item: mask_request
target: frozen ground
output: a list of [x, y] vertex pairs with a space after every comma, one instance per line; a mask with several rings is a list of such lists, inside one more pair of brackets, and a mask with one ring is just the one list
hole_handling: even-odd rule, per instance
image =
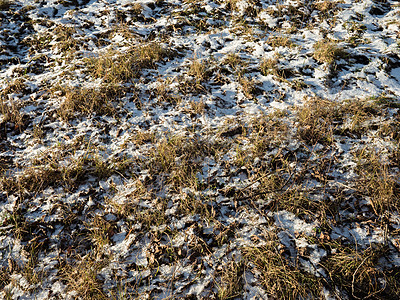
[[0, 0], [0, 297], [7, 299], [267, 299], [321, 298], [326, 299], [400, 299], [400, 183], [399, 179], [400, 157], [400, 5], [398, 1], [374, 0], [347, 1], [171, 0], [142, 1], [82, 0]]

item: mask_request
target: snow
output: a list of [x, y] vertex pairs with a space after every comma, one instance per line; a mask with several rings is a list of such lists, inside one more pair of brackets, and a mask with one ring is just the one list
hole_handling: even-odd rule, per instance
[[[195, 295], [200, 298], [210, 291], [216, 275], [214, 266], [198, 271], [192, 270], [195, 261], [217, 263], [230, 259], [231, 252], [261, 245], [254, 238], [262, 239], [262, 232], [272, 224], [277, 231], [280, 243], [288, 247], [293, 260], [300, 246], [312, 251], [303, 265], [311, 273], [321, 276], [320, 261], [329, 254], [317, 244], [311, 244], [304, 236], [313, 237], [321, 225], [317, 217], [306, 220], [293, 212], [273, 209], [274, 195], [265, 191], [253, 201], [251, 193], [262, 186], [260, 180], [252, 183], [258, 167], [269, 157], [277, 159], [281, 149], [276, 147], [251, 160], [253, 168], [241, 169], [235, 165], [237, 156], [253, 151], [248, 137], [225, 137], [221, 154], [191, 160], [193, 165], [200, 164], [199, 171], [193, 174], [201, 191], [196, 191], [193, 183], [175, 188], [166, 183], [171, 173], [157, 176], [142, 168], [143, 162], [151, 161], [151, 152], [161, 137], [171, 133], [218, 142], [222, 131], [234, 124], [248, 124], [268, 113], [281, 110], [289, 113], [285, 120], [293, 137], [296, 133], [294, 120], [296, 108], [302, 106], [305, 98], [316, 96], [336, 102], [387, 95], [397, 103], [400, 97], [399, 37], [398, 8], [393, 0], [383, 16], [369, 13], [374, 1], [343, 1], [335, 20], [321, 20], [321, 15], [309, 7], [302, 7], [309, 24], [297, 24], [296, 32], [289, 33], [294, 24], [291, 15], [275, 16], [279, 6], [290, 2], [262, 1], [255, 16], [247, 15], [254, 5], [246, 1], [233, 2], [237, 10], [229, 11], [226, 2], [203, 0], [194, 8], [192, 1], [168, 0], [163, 2], [95, 0], [89, 1], [41, 1], [15, 0], [8, 10], [0, 11], [0, 93], [16, 79], [24, 79], [27, 89], [21, 92], [6, 92], [0, 103], [27, 119], [21, 130], [1, 112], [0, 169], [6, 176], [23, 181], [23, 170], [30, 167], [36, 170], [57, 164], [65, 168], [82, 159], [97, 157], [109, 167], [117, 167], [120, 157], [131, 162], [128, 169], [101, 178], [94, 175], [96, 166], [88, 166], [92, 173], [72, 179], [73, 184], [50, 184], [39, 191], [5, 191], [5, 183], [0, 196], [0, 267], [7, 268], [9, 256], [22, 266], [28, 259], [23, 255], [33, 238], [46, 239], [50, 250], [42, 251], [38, 264], [44, 270], [58, 271], [58, 254], [64, 259], [76, 260], [91, 251], [87, 235], [93, 216], [100, 216], [109, 227], [106, 234], [109, 242], [104, 249], [113, 255], [100, 273], [107, 278], [107, 288], [117, 286], [112, 272], [129, 273], [128, 278], [118, 277], [124, 283], [137, 280], [137, 292], [161, 299], [174, 293], [173, 287], [166, 287], [172, 275], [182, 274], [175, 281], [178, 296]], [[157, 42], [165, 49], [173, 50], [176, 55], [156, 63], [154, 69], [146, 69], [126, 87], [129, 91], [114, 103], [117, 115], [77, 113], [70, 121], [62, 120], [57, 111], [65, 98], [58, 86], [96, 88], [105, 84], [101, 78], [92, 78], [85, 66], [85, 58], [100, 56], [110, 50], [125, 54], [132, 46]], [[329, 148], [322, 144], [308, 145], [296, 138], [281, 143], [288, 161], [282, 169], [290, 180], [290, 171], [311, 170], [302, 163], [318, 164], [323, 156], [319, 152], [330, 151], [332, 163], [325, 183], [309, 177], [305, 185], [312, 191], [325, 185], [352, 194], [356, 187], [348, 185], [357, 178], [355, 154], [367, 145], [375, 148], [386, 162], [396, 147], [389, 138], [381, 139], [379, 130], [371, 130], [361, 136], [339, 136]], [[338, 206], [339, 215], [345, 219], [332, 223], [329, 238], [365, 248], [373, 244], [386, 244], [387, 231], [372, 219], [372, 224], [355, 221], [362, 213], [371, 214], [371, 199], [361, 194], [356, 206], [350, 198], [341, 200], [351, 207]], [[17, 299], [73, 298], [78, 296], [56, 274], [49, 275], [44, 286], [33, 289], [24, 276], [14, 271], [6, 288]], [[348, 55], [336, 61], [334, 66], [319, 63], [313, 58], [314, 44], [325, 36], [337, 39]], [[191, 86], [184, 94], [180, 89], [194, 78], [186, 74], [193, 60], [210, 63], [213, 75], [201, 83], [205, 91], [196, 92]], [[295, 75], [283, 79], [271, 74], [263, 77], [259, 69], [260, 61], [278, 56], [280, 66], [292, 70]], [[123, 217], [124, 210], [140, 214], [162, 212], [167, 224], [149, 224], [149, 231], [141, 224], [134, 223], [138, 215]], [[61, 34], [56, 37], [56, 27], [62, 25], [76, 29], [71, 39], [77, 44], [75, 52], [64, 51], [60, 44]], [[243, 297], [247, 299], [267, 298], [268, 291], [254, 278], [245, 283]], [[193, 194], [209, 213], [206, 222], [195, 207], [190, 215], [182, 215], [181, 202]], [[361, 43], [352, 47], [345, 41], [355, 33], [348, 29], [351, 22], [366, 26]], [[268, 37], [277, 35], [288, 36], [297, 45], [293, 48], [268, 46]], [[21, 241], [15, 233], [20, 223], [12, 223], [9, 215], [22, 213], [28, 228]], [[248, 99], [240, 82], [240, 75], [252, 80], [260, 91]], [[171, 95], [179, 97], [179, 104], [164, 102], [156, 92], [163, 82]], [[243, 74], [223, 62], [229, 54], [237, 54], [241, 61]], [[138, 132], [156, 133], [156, 141], [135, 143]], [[191, 102], [206, 104], [202, 113], [189, 112]], [[298, 91], [293, 83], [296, 78], [308, 85]], [[221, 246], [216, 241], [217, 231], [227, 236]], [[314, 198], [320, 202], [337, 197], [320, 194]], [[167, 255], [154, 250], [160, 245], [173, 251]], [[390, 119], [398, 118], [398, 108], [390, 108]], [[130, 9], [138, 3], [143, 10], [137, 15]], [[385, 120], [377, 118], [364, 124], [383, 124]], [[160, 275], [148, 257], [157, 259]], [[177, 249], [186, 249], [191, 255], [178, 255]], [[400, 222], [392, 218], [389, 223], [397, 228]], [[186, 157], [182, 156], [174, 160], [176, 167]], [[333, 291], [325, 291], [325, 298], [332, 298]], [[196, 26], [204, 19], [206, 30]], [[40, 139], [34, 128], [44, 131]], [[77, 257], [69, 257], [75, 250]], [[143, 192], [139, 183], [146, 185]], [[33, 8], [24, 12], [29, 4]]]

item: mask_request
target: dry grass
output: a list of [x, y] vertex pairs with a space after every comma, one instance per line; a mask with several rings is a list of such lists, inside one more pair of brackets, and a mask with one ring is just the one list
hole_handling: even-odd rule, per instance
[[126, 223], [132, 228], [137, 228], [141, 234], [149, 231], [153, 227], [157, 227], [161, 225], [166, 224], [167, 220], [165, 213], [166, 207], [162, 200], [157, 199], [157, 207], [152, 207], [154, 208], [143, 206], [137, 199], [131, 198], [132, 200], [123, 205], [112, 202], [111, 205], [115, 208], [119, 215], [130, 220]]
[[270, 58], [262, 61], [260, 65], [261, 74], [265, 76], [266, 76], [270, 74], [277, 75], [278, 73], [278, 62], [277, 58]]
[[115, 53], [113, 50], [97, 57], [88, 59], [86, 63], [89, 71], [92, 76], [96, 78], [102, 78], [105, 83], [109, 83], [114, 84], [124, 82], [128, 82], [137, 77], [140, 69], [135, 67], [136, 60], [135, 55], [130, 55], [129, 53], [123, 54]]
[[[101, 82], [101, 88], [81, 87], [62, 87], [53, 95], [62, 101], [57, 113], [62, 120], [68, 121], [77, 116], [105, 115], [115, 117], [117, 124], [124, 123], [119, 100], [134, 90], [143, 102], [143, 109], [137, 131], [118, 151], [139, 154], [134, 162], [117, 163], [100, 155], [101, 151], [83, 145], [55, 150], [59, 155], [48, 153], [24, 166], [16, 166], [20, 171], [4, 168], [8, 175], [1, 178], [1, 188], [8, 195], [15, 194], [24, 211], [16, 210], [4, 217], [0, 227], [12, 226], [10, 235], [24, 243], [30, 241], [36, 227], [46, 227], [46, 237], [54, 224], [30, 223], [26, 211], [33, 209], [31, 199], [48, 187], [63, 187], [68, 194], [89, 183], [96, 194], [96, 205], [83, 213], [71, 203], [55, 204], [48, 213], [62, 219], [61, 239], [71, 247], [60, 254], [66, 259], [58, 266], [58, 277], [78, 299], [107, 299], [112, 291], [103, 290], [103, 283], [99, 274], [110, 262], [103, 258], [105, 250], [112, 251], [113, 235], [136, 232], [132, 251], [139, 245], [147, 248], [148, 269], [123, 261], [113, 275], [123, 277], [115, 299], [128, 298], [127, 289], [134, 290], [133, 269], [141, 275], [149, 271], [150, 277], [138, 285], [138, 290], [152, 297], [166, 287], [163, 267], [183, 263], [199, 269], [198, 274], [201, 278], [208, 257], [213, 258], [214, 251], [228, 249], [221, 263], [208, 264], [215, 272], [214, 284], [205, 287], [219, 299], [242, 298], [247, 271], [253, 272], [257, 285], [263, 285], [270, 299], [320, 299], [325, 286], [331, 293], [343, 291], [343, 298], [400, 299], [400, 271], [396, 268], [385, 270], [382, 261], [393, 254], [393, 248], [373, 245], [363, 251], [352, 245], [324, 244], [310, 232], [301, 237], [328, 251], [319, 266], [326, 271], [327, 277], [317, 277], [303, 269], [300, 261], [312, 258], [298, 250], [299, 257], [290, 257], [297, 249], [284, 247], [273, 230], [264, 236], [258, 234], [262, 220], [254, 228], [254, 241], [266, 237], [257, 247], [243, 247], [243, 241], [238, 240], [247, 220], [226, 226], [218, 221], [230, 216], [239, 216], [244, 211], [264, 217], [270, 225], [274, 223], [274, 213], [284, 210], [295, 214], [300, 220], [314, 221], [330, 242], [329, 232], [334, 227], [343, 229], [341, 221], [353, 222], [348, 215], [382, 220], [399, 210], [399, 196], [398, 169], [400, 165], [400, 151], [389, 156], [389, 162], [383, 159], [381, 153], [367, 147], [355, 155], [357, 180], [349, 183], [341, 172], [347, 172], [347, 151], [338, 153], [338, 165], [333, 167], [336, 161], [325, 156], [337, 150], [336, 143], [351, 138], [371, 137], [372, 128], [391, 142], [399, 138], [400, 122], [395, 120], [399, 105], [396, 99], [352, 99], [342, 103], [314, 97], [305, 98], [303, 106], [267, 115], [260, 115], [252, 119], [248, 116], [234, 115], [221, 130], [199, 128], [206, 117], [214, 117], [212, 109], [235, 105], [235, 99], [222, 99], [212, 93], [224, 84], [237, 84], [246, 98], [254, 99], [258, 92], [257, 81], [249, 76], [254, 69], [254, 49], [245, 45], [235, 53], [228, 53], [222, 61], [191, 59], [181, 77], [168, 78], [152, 69], [175, 54], [157, 42], [142, 42], [122, 53], [114, 50], [84, 61], [88, 76]], [[198, 0], [184, 0], [172, 27], [185, 33], [198, 29], [210, 30], [209, 21], [219, 18], [242, 37], [248, 35], [255, 40], [259, 33], [257, 20], [237, 15], [242, 3], [237, 0], [221, 0], [230, 11], [206, 11]], [[286, 20], [292, 26], [288, 31], [304, 28], [309, 21], [314, 24], [339, 8], [336, 1], [312, 1], [305, 7], [299, 2], [277, 6], [276, 16], [279, 26]], [[307, 66], [301, 67], [305, 75], [293, 80], [294, 69], [289, 69], [284, 57], [277, 54], [272, 58], [261, 61], [259, 67], [262, 75], [272, 75], [279, 91], [290, 95], [290, 88], [300, 91], [306, 86], [301, 78], [309, 77]], [[141, 15], [144, 8], [139, 2], [115, 11], [118, 25], [104, 33], [105, 40], [118, 33], [137, 44], [136, 26], [121, 23], [129, 17], [135, 22], [150, 24], [156, 21]], [[0, 290], [12, 281], [11, 274], [20, 273], [33, 285], [40, 286], [42, 275], [38, 270], [38, 254], [45, 254], [41, 245], [33, 243], [28, 249], [29, 254], [27, 264], [15, 273], [0, 266]], [[2, 90], [0, 107], [4, 123], [15, 123], [18, 128], [25, 126], [20, 104], [9, 100], [9, 93], [26, 93], [24, 80], [18, 79]], [[149, 131], [163, 119], [158, 120], [159, 107], [168, 109], [166, 117], [178, 110], [193, 119], [186, 136]], [[37, 45], [55, 47], [64, 52], [77, 50], [81, 45], [75, 39], [78, 33], [73, 27], [57, 26], [53, 35], [38, 37]], [[314, 59], [330, 67], [347, 54], [335, 40], [324, 39], [314, 44]], [[109, 177], [128, 165], [131, 171], [125, 180], [134, 186], [124, 186], [110, 177], [110, 192], [98, 190], [98, 181]], [[272, 48], [296, 46], [290, 37], [278, 29], [266, 41]], [[260, 2], [251, 0], [244, 15], [256, 16]], [[199, 278], [186, 278], [186, 273], [170, 280], [173, 289], [175, 280], [186, 280], [190, 290]], [[168, 40], [168, 30], [154, 31], [146, 38]], [[233, 253], [231, 247], [242, 247], [240, 260], [224, 260]], [[42, 127], [32, 127], [33, 135], [40, 138], [47, 127], [45, 118]], [[330, 182], [351, 186], [347, 191], [330, 189]], [[173, 246], [178, 233], [185, 237], [183, 247]], [[190, 93], [203, 92], [210, 88], [206, 97], [190, 97]], [[199, 180], [203, 167], [210, 170], [207, 179]], [[377, 124], [378, 117], [390, 118], [386, 128], [383, 123]], [[10, 1], [0, 0], [0, 9], [8, 9]], [[357, 34], [361, 36], [362, 26], [353, 26], [350, 30]], [[176, 221], [184, 224], [181, 232], [174, 228]], [[111, 222], [104, 214], [112, 213], [117, 219]], [[205, 16], [205, 21], [193, 21], [193, 16]], [[162, 3], [149, 3], [147, 10]], [[182, 65], [170, 72], [183, 72]], [[76, 151], [88, 150], [77, 158]], [[341, 215], [342, 210], [351, 210], [351, 214]], [[78, 253], [76, 257], [69, 258], [70, 251]], [[205, 135], [206, 130], [212, 130], [212, 137]], [[111, 285], [117, 286], [117, 279], [111, 279]], [[239, 188], [247, 179], [250, 185]], [[318, 187], [307, 188], [310, 181]], [[110, 196], [114, 190], [120, 197]], [[218, 80], [216, 71], [223, 73]], [[80, 239], [73, 239], [77, 231]], [[185, 63], [184, 58], [175, 64]], [[151, 287], [154, 282], [160, 289]]]
[[400, 282], [398, 273], [392, 271], [396, 270], [388, 270], [384, 271], [380, 266], [380, 260], [388, 253], [389, 249], [380, 245], [376, 246], [372, 245], [364, 250], [343, 246], [338, 247], [335, 252], [328, 256], [322, 265], [328, 273], [330, 279], [334, 284], [347, 292], [353, 299], [398, 299]]
[[62, 186], [67, 189], [73, 189], [90, 176], [94, 176], [99, 179], [109, 176], [117, 170], [122, 171], [124, 165], [130, 163], [126, 161], [117, 162], [105, 161], [97, 152], [97, 150], [89, 147], [83, 155], [78, 158], [71, 157], [69, 153], [77, 149], [58, 149], [58, 154], [56, 149], [52, 152], [44, 153], [42, 158], [33, 159], [30, 164], [17, 171], [11, 172], [1, 178], [1, 183], [3, 190], [10, 194], [17, 192], [21, 195], [28, 193], [38, 193], [50, 186]]
[[[13, 236], [17, 239], [22, 239], [26, 236], [25, 235], [29, 233], [29, 227], [23, 215], [20, 210], [16, 209], [12, 213], [8, 213], [3, 216], [2, 215], [3, 219], [0, 224], [3, 226], [12, 225], [13, 227]], [[9, 261], [9, 267], [12, 269], [12, 263], [13, 262]], [[12, 270], [9, 271], [12, 273]]]
[[320, 279], [302, 270], [296, 265], [283, 255], [283, 248], [278, 241], [278, 237], [274, 233], [270, 233], [268, 239], [262, 247], [254, 247], [244, 248], [242, 251], [247, 266], [255, 273], [260, 273], [260, 282], [265, 288], [270, 298], [274, 299], [322, 299], [322, 284]]
[[243, 262], [237, 262], [232, 260], [225, 264], [220, 272], [218, 272], [220, 283], [217, 283], [218, 291], [218, 299], [222, 300], [229, 299], [233, 299], [242, 296], [243, 290], [244, 280], [243, 276], [244, 270], [244, 266]]
[[89, 232], [88, 237], [92, 242], [95, 245], [96, 249], [102, 249], [102, 248], [110, 243], [110, 237], [112, 236], [113, 230], [113, 225], [109, 222], [104, 219], [100, 216], [96, 215], [91, 221], [84, 224], [86, 228], [87, 228]]
[[138, 77], [143, 69], [151, 69], [156, 67], [156, 63], [161, 61], [166, 58], [174, 56], [174, 52], [164, 49], [159, 43], [154, 42], [139, 46], [135, 46], [123, 53], [119, 53], [114, 51], [110, 51], [98, 57], [87, 59], [86, 62], [88, 69], [91, 75], [96, 78], [102, 78], [104, 82], [114, 84], [125, 82], [129, 82]]
[[65, 262], [61, 264], [60, 269], [60, 276], [65, 282], [69, 291], [75, 291], [81, 299], [108, 299], [102, 288], [102, 284], [97, 276], [99, 272], [103, 267], [106, 263], [102, 260], [98, 260], [93, 257], [87, 255], [84, 257], [78, 257], [76, 262], [70, 263]]
[[322, 13], [325, 14], [336, 10], [338, 2], [330, 0], [325, 0], [327, 1], [315, 1], [315, 3], [313, 3], [313, 6]]
[[24, 92], [27, 87], [25, 83], [25, 79], [21, 78], [17, 78], [8, 84], [5, 88], [1, 90], [0, 97], [2, 98], [6, 98], [8, 94], [16, 93], [18, 94]]
[[207, 105], [202, 101], [190, 100], [186, 105], [182, 107], [182, 111], [189, 115], [192, 118], [203, 115], [205, 114], [207, 110], [206, 111]]
[[14, 129], [18, 130], [22, 133], [22, 130], [25, 126], [24, 122], [24, 118], [22, 114], [20, 113], [21, 105], [17, 103], [13, 100], [11, 99], [6, 102], [4, 99], [0, 99], [0, 109], [1, 113], [3, 116], [3, 123], [9, 123], [13, 124]]
[[296, 109], [297, 113], [296, 120], [297, 133], [302, 140], [310, 144], [314, 144], [318, 142], [325, 145], [329, 144], [335, 139], [334, 135], [338, 135], [356, 137], [360, 138], [364, 134], [365, 134], [372, 128], [379, 128], [378, 132], [382, 135], [387, 136], [397, 136], [388, 132], [392, 129], [397, 128], [398, 125], [396, 119], [389, 122], [376, 124], [376, 117], [386, 117], [388, 112], [387, 107], [394, 104], [376, 99], [358, 99], [346, 100], [342, 102], [336, 102], [316, 97], [304, 98], [304, 105]]
[[100, 88], [61, 87], [62, 94], [61, 95], [64, 99], [58, 110], [58, 114], [63, 120], [67, 121], [73, 118], [77, 112], [86, 115], [94, 113], [101, 115], [113, 115], [115, 112], [115, 101], [119, 99], [123, 95], [125, 90], [123, 87], [115, 85], [106, 85]]
[[[166, 207], [166, 203], [153, 194], [152, 189], [151, 180], [142, 181], [138, 179], [135, 182], [135, 190], [129, 195], [128, 200], [124, 203], [120, 203], [110, 200], [109, 203], [118, 215], [130, 221], [128, 222], [131, 226], [138, 225], [142, 233], [149, 230], [153, 226], [158, 226], [166, 223], [165, 213]], [[151, 205], [146, 204], [151, 202]]]
[[300, 139], [311, 145], [318, 143], [325, 144], [331, 144], [334, 140], [333, 134], [335, 127], [334, 120], [340, 118], [340, 110], [337, 104], [331, 101], [318, 98], [306, 98], [304, 105], [297, 109], [297, 129]]
[[189, 69], [187, 73], [190, 76], [194, 77], [194, 78], [198, 84], [199, 82], [199, 84], [203, 82], [209, 78], [211, 74], [210, 69], [210, 63], [211, 62], [198, 60], [196, 59], [190, 64]]
[[299, 137], [304, 141], [312, 145], [316, 143], [320, 143], [326, 145], [332, 143], [335, 138], [333, 134], [343, 135], [349, 134], [360, 136], [368, 131], [373, 124], [371, 122], [374, 118], [387, 115], [387, 111], [385, 108], [385, 102], [380, 103], [380, 100], [374, 99], [355, 99], [338, 102], [333, 101], [316, 97], [304, 98], [304, 104], [296, 109], [297, 113], [297, 122], [296, 126]]
[[213, 220], [215, 216], [215, 211], [212, 206], [213, 199], [206, 197], [197, 195], [189, 194], [184, 194], [177, 200], [179, 201], [178, 208], [178, 213], [182, 215], [195, 215], [197, 214], [206, 220], [209, 221]]
[[13, 268], [9, 267], [7, 268], [4, 266], [0, 266], [0, 290], [2, 290], [3, 291], [5, 286], [11, 281], [10, 275], [12, 274], [11, 269]]
[[364, 195], [370, 197], [370, 204], [374, 213], [379, 216], [383, 216], [387, 212], [399, 212], [399, 204], [400, 199], [399, 194], [400, 191], [396, 179], [395, 175], [390, 173], [388, 164], [383, 161], [380, 154], [373, 150], [369, 150], [365, 148], [357, 154], [357, 166], [356, 171], [359, 176], [356, 184], [360, 192]]
[[267, 44], [271, 46], [273, 48], [282, 47], [286, 47], [291, 48], [295, 47], [295, 44], [291, 41], [289, 37], [285, 36], [270, 36], [267, 40]]
[[237, 11], [238, 9], [237, 5], [239, 2], [239, 0], [224, 0], [221, 2], [225, 3], [227, 9], [233, 11]]
[[356, 47], [359, 44], [363, 42], [363, 41], [362, 37], [367, 28], [364, 24], [361, 24], [354, 21], [346, 21], [343, 26], [347, 31], [349, 35], [349, 36], [346, 40], [352, 47]]
[[11, 98], [8, 97], [8, 95], [13, 94], [20, 94], [26, 91], [26, 87], [25, 80], [22, 78], [18, 78], [7, 85], [0, 93], [0, 113], [2, 114], [3, 118], [2, 122], [7, 123], [14, 123], [14, 129], [18, 129], [20, 132], [25, 127], [23, 115], [20, 112], [22, 105], [18, 103]]
[[238, 54], [234, 53], [228, 53], [223, 62], [224, 65], [228, 65], [230, 67], [234, 70], [237, 70], [239, 66], [240, 67], [244, 65], [244, 62]]
[[60, 170], [49, 169], [41, 168], [32, 168], [34, 167], [24, 169], [23, 174], [18, 177], [12, 176], [3, 177], [1, 181], [2, 189], [10, 194], [17, 192], [20, 194], [24, 194], [26, 192], [37, 192], [41, 191], [47, 187], [59, 181], [62, 176]]
[[300, 218], [309, 221], [321, 215], [325, 216], [326, 204], [318, 201], [313, 201], [306, 191], [303, 190], [298, 186], [294, 187], [283, 193], [275, 193], [273, 198], [277, 197], [274, 200], [276, 207], [276, 211], [286, 210], [292, 212]]
[[56, 43], [55, 43], [52, 48], [53, 50], [57, 48], [59, 51], [64, 52], [72, 51], [73, 52], [79, 49], [78, 41], [77, 40], [74, 35], [78, 32], [77, 31], [74, 27], [59, 25], [53, 31], [54, 35], [53, 40], [54, 38]]
[[188, 68], [187, 74], [190, 78], [181, 79], [182, 81], [179, 86], [179, 90], [183, 95], [203, 93], [207, 91], [205, 84], [211, 77], [212, 73], [212, 66], [210, 61], [205, 60], [201, 61], [202, 60], [194, 59], [190, 64]]
[[153, 143], [155, 142], [157, 137], [156, 134], [157, 133], [146, 131], [137, 131], [131, 140], [134, 144], [139, 146], [142, 145], [149, 143]]
[[277, 80], [284, 81], [289, 77], [292, 76], [292, 72], [293, 71], [288, 68], [283, 68], [279, 63], [279, 55], [275, 55], [273, 58], [265, 59], [260, 63], [260, 70], [262, 75], [266, 76], [271, 74], [277, 77]]
[[35, 285], [40, 284], [45, 275], [43, 269], [42, 271], [38, 270], [38, 257], [41, 250], [41, 249], [45, 247], [45, 242], [34, 242], [32, 243], [28, 242], [27, 250], [28, 256], [28, 260], [23, 267], [22, 272], [25, 278], [31, 285]]
[[[383, 117], [387, 118], [388, 112], [388, 108], [392, 107], [396, 107], [396, 104], [384, 97], [378, 97], [376, 98], [366, 98], [347, 100], [341, 103], [341, 113], [346, 122], [341, 126], [340, 131], [344, 133], [348, 132], [355, 136], [360, 137], [368, 132], [371, 128], [375, 126], [372, 121], [378, 117]], [[379, 121], [378, 125], [380, 133], [390, 135], [390, 132], [386, 131], [392, 127], [396, 128], [396, 119], [390, 119], [390, 122], [386, 123]], [[385, 126], [389, 126], [390, 127], [385, 129]]]
[[206, 111], [206, 105], [202, 100], [198, 101], [192, 100], [193, 101], [189, 101], [189, 111], [191, 114], [198, 115], [203, 115]]
[[[278, 147], [287, 140], [289, 132], [288, 124], [287, 124], [280, 119], [285, 116], [285, 112], [275, 112], [267, 115], [262, 115], [254, 118], [247, 124], [248, 126], [247, 130], [248, 134], [247, 138], [252, 146], [250, 151], [247, 151], [248, 155], [250, 155], [252, 160], [257, 157], [263, 157], [267, 151], [275, 147]], [[277, 114], [282, 113], [281, 117]]]
[[189, 187], [197, 189], [198, 183], [196, 175], [200, 168], [201, 159], [209, 155], [213, 155], [217, 150], [218, 145], [210, 145], [207, 141], [203, 141], [193, 138], [187, 138], [180, 136], [170, 136], [161, 140], [149, 154], [150, 159], [148, 162], [148, 166], [152, 175], [165, 177], [165, 182], [173, 186], [173, 190], [179, 191], [183, 187]]
[[314, 51], [313, 56], [318, 62], [325, 63], [329, 65], [334, 65], [335, 61], [346, 56], [346, 52], [340, 47], [339, 47], [337, 42], [333, 40], [329, 39], [324, 39], [319, 41], [314, 44]]
[[171, 88], [170, 85], [173, 82], [169, 79], [165, 79], [165, 80], [162, 79], [158, 81], [159, 83], [154, 91], [155, 96], [158, 98], [158, 103], [163, 103], [167, 105], [173, 104], [174, 105], [178, 105], [182, 102], [182, 97]]
[[248, 77], [244, 76], [239, 76], [239, 81], [243, 94], [249, 99], [254, 99], [257, 94], [260, 90], [258, 87], [258, 82], [254, 79], [249, 79]]

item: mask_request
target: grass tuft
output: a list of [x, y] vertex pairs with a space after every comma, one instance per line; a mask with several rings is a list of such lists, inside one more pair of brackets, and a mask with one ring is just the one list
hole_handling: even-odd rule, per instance
[[150, 170], [148, 172], [154, 176], [162, 176], [168, 185], [169, 183], [175, 191], [179, 191], [183, 187], [188, 187], [197, 189], [199, 183], [196, 176], [200, 169], [202, 158], [217, 153], [219, 146], [217, 145], [211, 145], [210, 143], [194, 138], [188, 138], [180, 136], [170, 136], [161, 140], [154, 149], [151, 150], [149, 154], [150, 159], [147, 163]]
[[291, 69], [282, 67], [279, 63], [279, 55], [275, 55], [273, 58], [265, 59], [260, 63], [260, 68], [261, 74], [265, 76], [269, 75], [273, 75], [277, 77], [278, 80], [285, 81], [286, 78], [291, 77], [293, 73]]
[[370, 151], [367, 149], [363, 149], [358, 155], [358, 161], [356, 171], [359, 177], [356, 183], [360, 192], [364, 195], [370, 197], [370, 204], [375, 214], [382, 217], [387, 212], [398, 212], [399, 210], [400, 192], [398, 184], [396, 182], [396, 177], [392, 174], [390, 174], [388, 164], [384, 162], [381, 155], [374, 150]]
[[338, 46], [336, 41], [329, 39], [324, 39], [319, 41], [314, 44], [314, 51], [313, 56], [318, 62], [325, 63], [329, 65], [333, 65], [335, 61], [346, 56], [346, 53], [343, 48], [342, 48]]
[[265, 245], [258, 247], [249, 247], [242, 250], [243, 256], [252, 271], [260, 274], [260, 281], [265, 288], [270, 298], [277, 299], [316, 299], [321, 298], [322, 286], [321, 280], [313, 275], [302, 270], [296, 265], [288, 259], [283, 256], [282, 246], [278, 241], [278, 237], [274, 234], [270, 232], [269, 240], [266, 241]]
[[200, 85], [210, 78], [211, 74], [212, 73], [210, 69], [211, 65], [209, 61], [203, 61], [195, 59], [190, 65], [187, 73], [188, 75], [193, 77], [197, 85]]
[[390, 270], [382, 271], [379, 260], [385, 256], [389, 250], [387, 247], [379, 245], [372, 245], [364, 250], [343, 246], [336, 249], [335, 253], [331, 253], [322, 265], [328, 273], [330, 279], [333, 283], [346, 291], [353, 299], [398, 299], [399, 295], [399, 277]]
[[122, 171], [124, 163], [120, 164], [117, 162], [105, 162], [95, 149], [87, 149], [83, 155], [77, 158], [68, 156], [68, 149], [64, 154], [61, 149], [57, 149], [60, 153], [47, 153], [48, 156], [43, 155], [43, 159], [32, 160], [31, 164], [23, 168], [19, 171], [15, 171], [3, 176], [0, 181], [3, 190], [10, 194], [18, 192], [21, 196], [27, 193], [39, 193], [49, 186], [61, 186], [67, 189], [75, 188], [80, 183], [85, 180], [90, 176], [95, 176], [98, 180], [109, 176], [117, 170]]
[[98, 89], [96, 88], [66, 87], [61, 87], [62, 96], [64, 96], [64, 100], [58, 110], [58, 114], [63, 120], [67, 121], [74, 117], [77, 112], [82, 113], [85, 115], [89, 115], [93, 113], [100, 115], [113, 115], [115, 111], [113, 102], [124, 95], [124, 88], [116, 85], [106, 85]]
[[23, 114], [21, 114], [20, 109], [22, 108], [20, 103], [17, 102], [7, 95], [14, 94], [21, 94], [26, 91], [27, 87], [24, 78], [18, 78], [13, 81], [6, 86], [0, 93], [0, 112], [2, 116], [2, 123], [13, 123], [15, 129], [19, 129], [21, 131], [25, 127]]
[[285, 36], [270, 36], [267, 40], [267, 44], [268, 44], [273, 48], [282, 47], [286, 47], [291, 48], [295, 47], [295, 44], [291, 41], [289, 37]]
[[244, 269], [244, 263], [242, 262], [229, 261], [228, 263], [224, 264], [222, 271], [219, 272], [221, 284], [217, 284], [218, 290], [218, 299], [222, 300], [229, 299], [237, 298], [242, 296], [243, 290], [244, 281], [243, 277]]
[[68, 290], [76, 292], [78, 296], [84, 299], [108, 299], [102, 289], [102, 284], [98, 277], [98, 273], [102, 268], [104, 266], [105, 262], [101, 260], [97, 260], [87, 255], [87, 256], [79, 258], [79, 262], [69, 263], [65, 263], [61, 266], [60, 271], [61, 278], [67, 283]]
[[161, 61], [166, 58], [170, 58], [173, 56], [173, 52], [166, 50], [159, 43], [154, 42], [147, 44], [133, 47], [124, 53], [119, 53], [114, 51], [110, 51], [98, 57], [86, 59], [87, 67], [91, 75], [96, 78], [101, 78], [105, 83], [118, 84], [116, 83], [128, 82], [135, 78], [139, 77], [142, 70], [145, 69], [152, 69], [156, 67], [156, 63]]
[[330, 144], [333, 142], [334, 120], [339, 117], [339, 108], [337, 104], [331, 101], [313, 97], [315, 98], [306, 98], [303, 106], [297, 109], [297, 116], [298, 120], [297, 127], [299, 137], [307, 143], [313, 145], [317, 143], [326, 144]]

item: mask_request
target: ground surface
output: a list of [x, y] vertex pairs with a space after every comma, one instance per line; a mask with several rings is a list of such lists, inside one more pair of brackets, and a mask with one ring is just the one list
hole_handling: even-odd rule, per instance
[[138, 1], [88, 0], [0, 1], [0, 298], [11, 299], [155, 299], [175, 298], [198, 299], [364, 299], [400, 299], [400, 183], [399, 178], [400, 156], [400, 6], [398, 1], [304, 1], [174, 0]]

